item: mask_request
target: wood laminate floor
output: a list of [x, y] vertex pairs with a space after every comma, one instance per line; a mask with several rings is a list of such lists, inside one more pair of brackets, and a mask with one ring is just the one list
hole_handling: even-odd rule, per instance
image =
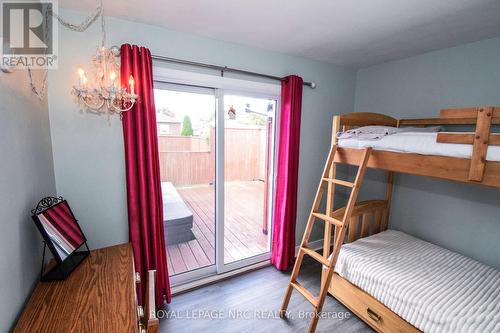
[[[289, 273], [278, 272], [273, 266], [261, 269], [183, 294], [173, 297], [172, 302], [160, 316], [165, 316], [160, 322], [160, 333], [181, 333], [214, 332], [218, 333], [249, 332], [255, 333], [262, 332], [270, 333], [291, 332], [306, 332], [309, 324], [309, 318], [304, 318], [312, 312], [312, 305], [305, 300], [303, 296], [294, 291], [289, 307], [289, 318], [285, 320], [279, 318], [278, 313], [289, 278]], [[326, 317], [320, 319], [316, 332], [340, 332], [344, 333], [365, 332], [375, 332], [332, 297], [328, 296], [323, 310]], [[303, 285], [317, 295], [320, 287], [320, 274], [321, 266], [312, 260], [305, 260], [299, 280]]]

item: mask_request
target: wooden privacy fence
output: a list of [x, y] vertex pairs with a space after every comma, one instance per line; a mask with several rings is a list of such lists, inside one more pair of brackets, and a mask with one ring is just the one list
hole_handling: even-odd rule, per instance
[[211, 151], [203, 152], [181, 151], [172, 151], [170, 152], [160, 152], [160, 162], [161, 180], [171, 182], [175, 185], [211, 184], [215, 178], [215, 161]]
[[[215, 129], [211, 127], [208, 138], [173, 136], [159, 136], [159, 143], [161, 180], [171, 182], [175, 185], [185, 185], [208, 184], [213, 183], [215, 179]], [[265, 165], [267, 132], [266, 128], [250, 127], [252, 128], [225, 128], [225, 179], [229, 181], [247, 181], [265, 178]]]
[[205, 138], [175, 135], [167, 136], [158, 136], [159, 150], [161, 152], [184, 151], [193, 151], [198, 152], [205, 151], [205, 152], [210, 150], [209, 143], [209, 139]]

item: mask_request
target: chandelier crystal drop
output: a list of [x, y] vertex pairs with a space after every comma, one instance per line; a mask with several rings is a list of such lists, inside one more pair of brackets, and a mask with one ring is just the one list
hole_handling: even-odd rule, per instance
[[78, 85], [73, 87], [72, 93], [76, 96], [78, 102], [83, 108], [90, 112], [99, 113], [121, 114], [132, 109], [138, 98], [134, 88], [135, 83], [134, 78], [130, 76], [126, 87], [121, 87], [120, 68], [120, 63], [119, 59], [120, 51], [116, 46], [109, 48], [102, 46], [97, 49], [92, 61], [93, 68], [91, 72], [87, 73], [83, 68], [79, 68], [77, 72], [79, 79]]

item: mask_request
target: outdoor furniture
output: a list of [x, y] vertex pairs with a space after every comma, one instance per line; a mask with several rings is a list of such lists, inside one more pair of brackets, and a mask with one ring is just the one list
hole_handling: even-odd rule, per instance
[[171, 182], [162, 182], [161, 185], [162, 190], [164, 223], [166, 244], [171, 245], [186, 242], [195, 239], [195, 237], [192, 231], [193, 223], [193, 214], [175, 188]]

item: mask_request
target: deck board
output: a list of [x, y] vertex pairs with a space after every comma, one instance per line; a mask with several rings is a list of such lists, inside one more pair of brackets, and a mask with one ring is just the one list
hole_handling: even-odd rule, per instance
[[[268, 248], [267, 235], [262, 234], [264, 183], [259, 181], [247, 181], [245, 182], [227, 182], [225, 189], [225, 245], [224, 261], [228, 263], [267, 252]], [[215, 194], [213, 185], [200, 186], [178, 187], [177, 190], [193, 214], [193, 233], [197, 239], [184, 243], [167, 246], [167, 253], [170, 275], [175, 275], [206, 266], [215, 264]]]

